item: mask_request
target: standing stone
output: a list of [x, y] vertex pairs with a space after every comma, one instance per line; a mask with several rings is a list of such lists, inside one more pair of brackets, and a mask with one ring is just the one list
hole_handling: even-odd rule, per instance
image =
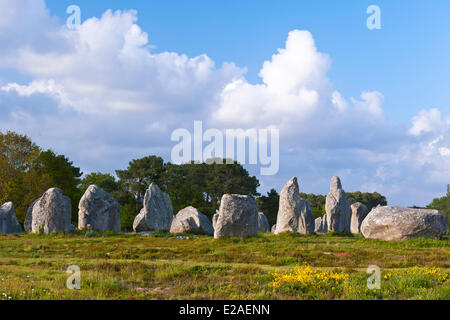
[[215, 226], [214, 238], [229, 237], [235, 237], [246, 238], [252, 236], [257, 235], [258, 231], [258, 210], [255, 201], [250, 196], [233, 194], [226, 194], [222, 196], [219, 213]]
[[300, 220], [298, 232], [302, 234], [314, 234], [315, 223], [314, 220], [314, 214], [310, 205], [308, 201], [301, 198], [300, 203], [301, 212], [299, 222]]
[[99, 232], [103, 232], [108, 230], [117, 232], [121, 232], [120, 219], [120, 205], [111, 195], [95, 185], [91, 185], [87, 189], [84, 194], [79, 203], [78, 224], [78, 228], [81, 229], [95, 230]]
[[179, 211], [177, 215], [173, 219], [170, 231], [172, 233], [188, 233], [210, 235], [214, 235], [214, 230], [212, 225], [207, 216], [205, 215], [195, 208], [190, 206]]
[[218, 217], [219, 217], [218, 210], [216, 210], [216, 212], [213, 216], [212, 220], [212, 224], [214, 229], [217, 227], [215, 227]]
[[271, 233], [275, 234], [276, 228], [276, 224], [274, 224], [271, 229]]
[[403, 241], [418, 237], [429, 238], [438, 238], [445, 234], [447, 227], [447, 217], [438, 210], [426, 209], [417, 209], [394, 206], [378, 206], [371, 211], [362, 222], [361, 227], [361, 231], [365, 238], [389, 241]]
[[326, 198], [326, 204], [325, 204], [327, 224], [328, 226], [328, 231], [334, 231], [344, 233], [350, 233], [351, 211], [350, 204], [342, 187], [339, 177], [335, 176], [331, 179], [330, 191]]
[[36, 200], [28, 207], [26, 215], [24, 222], [24, 226], [25, 232], [29, 233], [32, 232], [32, 211], [35, 204], [40, 198]]
[[326, 215], [325, 216], [315, 219], [315, 232], [318, 233], [327, 233], [328, 231], [328, 229]]
[[358, 202], [351, 205], [351, 209], [352, 213], [351, 218], [351, 225], [350, 229], [351, 233], [356, 234], [360, 232], [360, 228], [361, 224], [369, 212], [368, 208], [362, 203]]
[[280, 194], [279, 205], [275, 234], [278, 234], [284, 232], [296, 232], [304, 234], [314, 234], [314, 215], [308, 202], [300, 198], [299, 188], [297, 180], [295, 176], [284, 186]]
[[17, 219], [15, 213], [14, 206], [12, 202], [8, 202], [1, 206], [0, 207], [0, 233], [4, 234], [8, 234], [19, 233], [23, 232], [22, 228]]
[[173, 218], [173, 210], [171, 201], [169, 195], [161, 190], [155, 183], [152, 183], [146, 191], [144, 198], [144, 205], [140, 212], [136, 217], [133, 224], [133, 228], [135, 232], [152, 231], [168, 231], [170, 230]]
[[39, 233], [41, 229], [46, 234], [50, 234], [60, 232], [68, 232], [74, 229], [72, 224], [71, 226], [71, 202], [70, 198], [62, 194], [62, 191], [58, 188], [51, 188], [44, 193], [36, 202], [32, 208], [32, 233]]
[[258, 215], [258, 231], [261, 232], [270, 232], [270, 226], [269, 222], [267, 218], [264, 214], [265, 213], [259, 212]]

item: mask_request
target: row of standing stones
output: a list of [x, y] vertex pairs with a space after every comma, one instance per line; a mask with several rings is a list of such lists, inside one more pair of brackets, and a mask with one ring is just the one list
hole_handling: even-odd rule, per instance
[[[401, 241], [419, 237], [437, 238], [445, 234], [447, 227], [447, 217], [437, 210], [425, 209], [416, 209], [394, 206], [379, 206], [370, 210], [362, 203], [350, 204], [342, 187], [339, 177], [334, 176], [331, 181], [330, 190], [326, 198], [326, 213], [323, 217], [315, 219], [312, 209], [306, 200], [300, 198], [299, 186], [296, 177], [292, 178], [283, 188], [280, 194], [279, 207], [276, 224], [271, 228], [266, 216], [258, 211], [254, 199], [249, 196], [233, 194], [225, 194], [222, 198], [219, 210], [214, 215], [211, 223], [207, 217], [194, 207], [190, 206], [183, 209], [174, 216], [172, 205], [169, 195], [161, 190], [156, 184], [152, 183], [146, 191], [142, 209], [136, 217], [133, 224], [134, 231], [139, 234], [147, 234], [153, 231], [163, 231], [178, 234], [189, 233], [193, 234], [214, 235], [214, 238], [229, 237], [247, 238], [261, 232], [270, 232], [277, 234], [288, 232], [304, 234], [325, 233], [332, 231], [343, 233], [362, 233], [365, 238], [392, 241]], [[69, 232], [76, 229], [71, 223], [71, 200], [57, 188], [51, 188], [29, 206], [24, 223], [25, 232], [50, 234], [58, 232]], [[111, 195], [95, 185], [91, 185], [80, 200], [78, 218], [78, 229], [92, 230], [103, 232], [109, 230], [120, 233], [120, 205]], [[9, 202], [0, 207], [0, 233], [19, 233], [23, 231], [15, 215], [13, 203]]]

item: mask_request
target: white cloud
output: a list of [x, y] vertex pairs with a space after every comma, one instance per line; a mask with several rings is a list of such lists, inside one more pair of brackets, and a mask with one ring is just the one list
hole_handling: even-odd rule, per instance
[[446, 120], [442, 120], [440, 111], [434, 108], [429, 110], [421, 110], [418, 115], [412, 118], [412, 122], [413, 126], [409, 131], [409, 133], [415, 136], [418, 136], [425, 133], [434, 132], [439, 132], [449, 127], [449, 123], [450, 117]]

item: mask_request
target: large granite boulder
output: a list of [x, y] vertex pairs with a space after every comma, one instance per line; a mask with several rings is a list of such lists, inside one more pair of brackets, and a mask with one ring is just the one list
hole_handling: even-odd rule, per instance
[[292, 232], [306, 234], [314, 234], [314, 215], [308, 202], [300, 198], [299, 188], [297, 180], [295, 176], [284, 186], [280, 194], [279, 207], [277, 218], [275, 234], [278, 234], [284, 232]]
[[0, 233], [4, 234], [8, 234], [19, 233], [23, 232], [22, 228], [17, 219], [15, 214], [13, 202], [8, 202], [1, 206], [0, 207]]
[[170, 230], [173, 218], [173, 210], [171, 201], [169, 195], [161, 190], [155, 183], [152, 183], [146, 191], [144, 198], [144, 205], [140, 212], [136, 217], [133, 224], [133, 228], [135, 232], [152, 231], [168, 231]]
[[32, 211], [35, 204], [39, 199], [37, 199], [28, 207], [26, 215], [24, 222], [24, 226], [25, 232], [30, 233], [32, 232]]
[[99, 232], [103, 232], [108, 230], [117, 232], [121, 232], [120, 217], [120, 205], [110, 194], [95, 185], [92, 185], [87, 188], [79, 203], [78, 224], [79, 229], [95, 230]]
[[222, 196], [219, 213], [215, 226], [214, 238], [229, 237], [236, 237], [245, 238], [256, 235], [258, 232], [258, 210], [255, 201], [250, 196], [233, 194], [226, 194]]
[[326, 202], [325, 206], [327, 223], [328, 227], [328, 231], [334, 231], [344, 233], [350, 233], [351, 211], [350, 202], [349, 202], [343, 189], [339, 177], [335, 176], [331, 179], [330, 190], [326, 198]]
[[258, 228], [259, 232], [270, 232], [271, 230], [269, 222], [267, 218], [264, 214], [263, 212], [259, 212], [258, 215]]
[[326, 216], [322, 216], [324, 217], [320, 217], [316, 219], [315, 220], [315, 230], [313, 230], [317, 233], [327, 233], [328, 231], [327, 221]]
[[170, 232], [175, 234], [186, 233], [212, 235], [214, 234], [214, 230], [212, 225], [207, 216], [205, 215], [195, 208], [190, 206], [179, 211], [177, 215], [173, 219], [171, 227]]
[[50, 234], [60, 232], [68, 232], [73, 230], [73, 226], [71, 223], [71, 202], [70, 198], [62, 194], [62, 191], [58, 188], [51, 188], [44, 193], [35, 203], [32, 207], [31, 216], [32, 214], [32, 222], [31, 231], [34, 233], [38, 233], [42, 230], [46, 234]]
[[354, 234], [356, 234], [360, 232], [360, 228], [361, 224], [369, 212], [369, 210], [365, 204], [358, 202], [351, 205], [351, 213], [352, 211], [351, 219], [350, 232]]
[[365, 238], [390, 241], [402, 241], [418, 237], [429, 238], [438, 238], [446, 233], [447, 223], [447, 217], [438, 210], [426, 209], [417, 209], [394, 206], [378, 206], [371, 211], [362, 222], [361, 227], [361, 231]]

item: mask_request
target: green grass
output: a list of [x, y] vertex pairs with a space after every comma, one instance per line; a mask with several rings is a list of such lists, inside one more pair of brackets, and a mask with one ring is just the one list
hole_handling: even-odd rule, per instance
[[[448, 237], [441, 240], [419, 239], [403, 242], [384, 242], [365, 239], [360, 236], [283, 234], [279, 235], [263, 234], [247, 239], [215, 239], [206, 236], [192, 237], [188, 240], [180, 240], [172, 235], [140, 236], [132, 234], [105, 234], [76, 232], [49, 236], [32, 234], [14, 235], [0, 235], [0, 299], [450, 299], [450, 241]], [[318, 269], [348, 274], [348, 280], [338, 283], [326, 282], [317, 287], [295, 282], [273, 287], [274, 272], [287, 273], [305, 264]], [[382, 278], [380, 290], [368, 290], [366, 284], [368, 276], [365, 271], [370, 264], [380, 266]], [[67, 269], [70, 265], [78, 265], [81, 270], [81, 290], [66, 289]], [[434, 268], [439, 268], [440, 278], [429, 273]], [[443, 280], [442, 274], [447, 275], [447, 280]]]

